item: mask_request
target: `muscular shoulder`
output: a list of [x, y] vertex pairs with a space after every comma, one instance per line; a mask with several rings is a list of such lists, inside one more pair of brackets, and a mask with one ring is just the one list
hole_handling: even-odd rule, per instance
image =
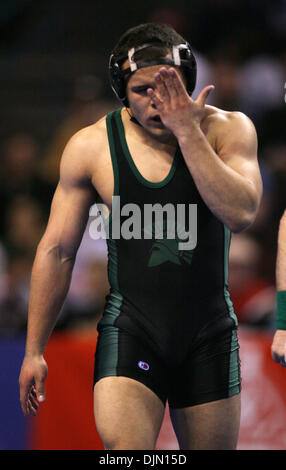
[[70, 159], [77, 159], [78, 161], [86, 164], [91, 156], [100, 158], [99, 157], [101, 153], [106, 147], [107, 142], [107, 138], [106, 123], [105, 125], [106, 118], [104, 117], [95, 123], [80, 130], [72, 136], [67, 145], [64, 152], [64, 157], [67, 153]]
[[245, 141], [252, 142], [256, 146], [257, 137], [255, 128], [250, 118], [243, 113], [238, 111], [228, 112], [213, 106], [206, 106], [207, 114], [202, 124], [203, 129], [207, 132], [211, 139], [215, 144], [216, 150], [229, 141], [233, 142], [237, 140], [239, 142]]
[[64, 150], [61, 161], [60, 169], [61, 177], [67, 177], [85, 180], [91, 180], [95, 165], [99, 165], [108, 148], [108, 141], [105, 121], [107, 120], [105, 116], [95, 123], [80, 130], [71, 137]]

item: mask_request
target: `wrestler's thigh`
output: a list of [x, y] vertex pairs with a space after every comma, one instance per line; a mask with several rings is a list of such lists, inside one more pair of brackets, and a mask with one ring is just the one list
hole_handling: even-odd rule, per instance
[[153, 391], [140, 382], [128, 377], [118, 376], [106, 377], [99, 380], [94, 387], [94, 410], [96, 426], [105, 448], [110, 450], [121, 449], [131, 449], [136, 450], [143, 449], [154, 449], [164, 416], [164, 404]]
[[222, 399], [215, 401], [185, 408], [170, 409], [170, 413], [173, 425], [180, 445], [180, 449], [199, 450], [235, 450], [237, 445], [240, 423], [240, 411], [241, 407], [240, 398], [240, 393], [229, 398]]

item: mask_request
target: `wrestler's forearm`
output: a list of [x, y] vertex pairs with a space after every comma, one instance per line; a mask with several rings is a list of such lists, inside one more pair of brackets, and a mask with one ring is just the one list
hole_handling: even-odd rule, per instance
[[276, 266], [276, 286], [278, 291], [286, 291], [286, 209], [280, 221], [278, 235], [277, 259]]
[[257, 207], [257, 195], [255, 189], [252, 184], [222, 161], [210, 145], [199, 126], [195, 125], [190, 130], [189, 135], [178, 138], [178, 142], [188, 168], [201, 195], [206, 204], [214, 214], [234, 232], [240, 231], [244, 229], [251, 223]]
[[26, 345], [26, 355], [41, 355], [44, 351], [49, 338], [58, 317], [69, 288], [74, 263], [74, 259], [70, 258], [62, 258], [58, 248], [44, 249], [39, 246], [37, 251], [32, 270], [30, 292], [28, 318], [27, 336]]

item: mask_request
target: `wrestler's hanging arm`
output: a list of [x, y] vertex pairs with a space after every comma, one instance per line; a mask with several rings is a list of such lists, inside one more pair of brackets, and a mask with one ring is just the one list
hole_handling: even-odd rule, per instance
[[43, 354], [51, 333], [54, 327], [69, 288], [76, 255], [88, 219], [89, 209], [94, 200], [94, 189], [91, 183], [91, 177], [85, 158], [88, 152], [87, 146], [81, 132], [69, 140], [61, 160], [60, 179], [52, 201], [50, 216], [46, 230], [38, 246], [32, 270], [30, 291], [27, 334], [25, 356], [23, 362], [19, 379], [20, 387], [20, 398], [22, 409], [25, 415], [36, 415], [39, 403], [45, 400], [45, 382], [48, 370]]
[[[213, 88], [212, 85], [205, 87], [194, 101], [188, 94], [181, 78], [175, 69], [162, 67], [159, 73], [155, 75], [156, 89], [148, 89], [148, 94], [153, 100], [163, 123], [176, 136], [186, 163], [200, 193], [203, 199], [212, 212], [233, 232], [238, 232], [247, 228], [254, 220], [258, 210], [262, 194], [262, 183], [257, 158], [257, 138], [255, 129], [249, 118], [243, 114], [238, 112], [229, 113], [223, 112], [211, 112], [205, 108], [205, 103], [208, 95]], [[211, 126], [216, 136], [216, 152], [211, 146], [202, 130], [201, 125], [204, 120], [204, 125]]]

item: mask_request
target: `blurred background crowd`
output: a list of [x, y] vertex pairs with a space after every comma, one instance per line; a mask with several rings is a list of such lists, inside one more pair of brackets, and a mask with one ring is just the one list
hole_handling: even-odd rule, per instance
[[[286, 121], [286, 0], [242, 0], [235, 2], [229, 0], [149, 1], [139, 2], [127, 0], [104, 2], [100, 0], [71, 1], [65, 0], [5, 0], [0, 3], [1, 50], [0, 63], [0, 96], [2, 116], [0, 130], [0, 330], [2, 336], [14, 337], [26, 330], [26, 326], [31, 268], [37, 246], [47, 223], [51, 201], [58, 179], [60, 158], [65, 145], [71, 136], [82, 127], [89, 125], [119, 105], [111, 93], [108, 77], [108, 60], [110, 52], [122, 33], [128, 28], [147, 21], [156, 21], [169, 23], [192, 44], [198, 63], [198, 82], [194, 96], [207, 84], [215, 84], [215, 89], [207, 103], [229, 111], [236, 110], [246, 113], [253, 121], [257, 130], [259, 145], [259, 160], [264, 186], [263, 200], [255, 223], [245, 232], [233, 235], [230, 253], [229, 288], [240, 324], [271, 331], [275, 323], [275, 266], [279, 220], [286, 206], [286, 135], [284, 126]], [[100, 316], [108, 287], [106, 271], [106, 248], [104, 240], [92, 240], [87, 227], [77, 258], [70, 290], [56, 328], [94, 328]]]

